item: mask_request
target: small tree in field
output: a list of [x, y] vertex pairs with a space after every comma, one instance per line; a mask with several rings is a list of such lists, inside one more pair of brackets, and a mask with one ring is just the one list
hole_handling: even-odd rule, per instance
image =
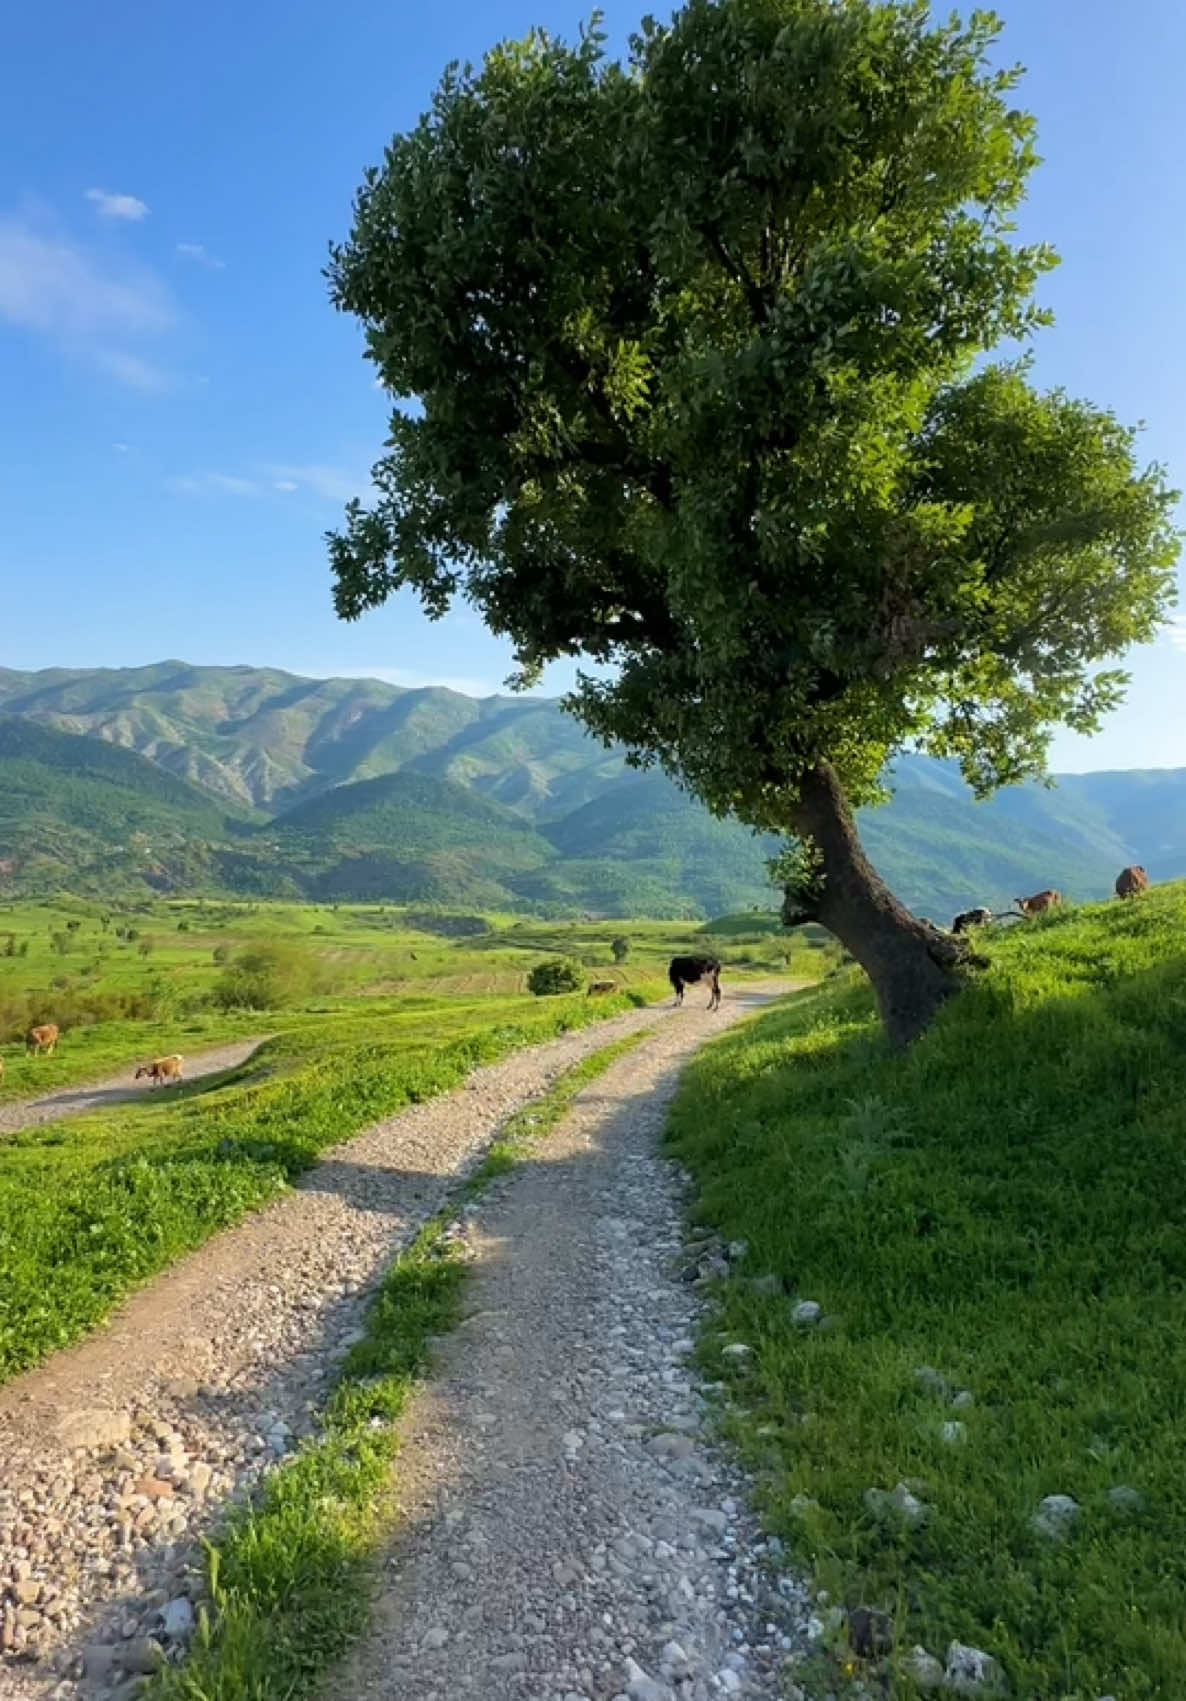
[[864, 857], [852, 806], [877, 799], [885, 762], [906, 746], [957, 758], [977, 794], [1042, 772], [1053, 724], [1091, 731], [1119, 699], [1125, 675], [1094, 664], [1152, 636], [1171, 600], [1177, 546], [1161, 471], [1136, 466], [1133, 434], [1103, 409], [1033, 387], [1024, 362], [981, 358], [1044, 322], [1032, 294], [1051, 253], [1015, 242], [1011, 222], [1035, 159], [1032, 120], [1010, 104], [1017, 76], [988, 62], [997, 22], [987, 13], [935, 26], [925, 0], [689, 0], [668, 27], [645, 21], [625, 66], [609, 61], [596, 26], [572, 47], [539, 33], [491, 52], [480, 70], [448, 70], [426, 117], [365, 174], [349, 240], [330, 251], [331, 298], [361, 320], [383, 387], [419, 408], [395, 411], [371, 510], [353, 502], [330, 546], [337, 612], [351, 620], [409, 586], [434, 617], [462, 596], [514, 643], [523, 684], [555, 658], [584, 655], [607, 671], [583, 678], [566, 705], [603, 741], [621, 740], [638, 764], [657, 762], [713, 809], [795, 842], [784, 919], [821, 921], [869, 972], [891, 1040], [908, 1042], [961, 981], [963, 946], [913, 918]]
[[622, 964], [628, 959], [630, 952], [630, 941], [621, 935], [611, 941], [611, 953], [615, 964]]
[[528, 990], [535, 996], [547, 996], [570, 993], [581, 990], [585, 984], [585, 977], [580, 965], [566, 958], [555, 958], [537, 964], [529, 973], [527, 979]]

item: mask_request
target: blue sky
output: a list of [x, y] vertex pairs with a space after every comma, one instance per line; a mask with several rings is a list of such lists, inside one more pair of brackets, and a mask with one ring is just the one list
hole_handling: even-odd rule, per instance
[[[269, 664], [307, 673], [376, 673], [404, 684], [438, 680], [472, 690], [497, 689], [510, 658], [467, 613], [433, 627], [403, 602], [349, 627], [333, 618], [322, 534], [365, 479], [386, 419], [353, 323], [330, 311], [321, 274], [328, 239], [346, 234], [352, 190], [393, 132], [415, 122], [444, 65], [538, 22], [572, 35], [586, 8], [560, 0], [444, 0], [433, 6], [293, 0], [177, 7], [139, 0], [49, 0], [9, 10], [0, 76], [0, 488], [1, 665], [125, 666], [177, 655], [196, 662]], [[1023, 232], [1053, 241], [1064, 264], [1042, 287], [1059, 323], [1040, 342], [1038, 375], [1147, 422], [1146, 451], [1186, 482], [1186, 354], [1180, 274], [1186, 257], [1186, 114], [1178, 92], [1186, 51], [1186, 6], [1177, 0], [1005, 0], [1006, 52], [1029, 68], [1021, 99], [1038, 114], [1044, 164], [1033, 185]], [[1061, 736], [1054, 757], [1059, 767], [1186, 765], [1186, 623], [1134, 658], [1131, 700], [1093, 743]], [[620, 40], [645, 8], [610, 2], [606, 22]]]

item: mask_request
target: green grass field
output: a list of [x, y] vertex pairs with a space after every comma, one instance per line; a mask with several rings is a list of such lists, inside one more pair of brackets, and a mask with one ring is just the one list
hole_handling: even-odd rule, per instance
[[[827, 953], [785, 936], [724, 945], [701, 934], [699, 923], [630, 922], [547, 923], [502, 916], [460, 916], [376, 905], [334, 906], [167, 901], [123, 909], [76, 900], [0, 906], [0, 1056], [5, 1063], [0, 1102], [116, 1072], [142, 1057], [178, 1050], [187, 1056], [231, 1038], [271, 1031], [278, 1025], [270, 1012], [218, 1007], [217, 991], [236, 955], [259, 944], [278, 945], [297, 957], [303, 972], [296, 996], [285, 1001], [285, 1009], [343, 1009], [359, 1000], [386, 1000], [403, 1009], [410, 998], [460, 999], [521, 997], [531, 967], [551, 953], [572, 956], [595, 978], [614, 978], [625, 989], [659, 988], [670, 955], [706, 944], [732, 972], [817, 974]], [[55, 1057], [26, 1058], [22, 1038], [33, 1022], [58, 1022], [64, 1035]], [[610, 943], [619, 936], [629, 941], [628, 959], [615, 965]]]
[[[1013, 1696], [1040, 1701], [1152, 1700], [1186, 1693], [1186, 1166], [1186, 888], [1159, 888], [1138, 903], [1087, 908], [986, 941], [992, 967], [904, 1058], [886, 1054], [866, 987], [847, 974], [725, 1038], [692, 1063], [673, 1115], [672, 1146], [700, 1181], [699, 1216], [751, 1250], [723, 1291], [719, 1333], [705, 1339], [706, 1364], [730, 1382], [724, 1420], [758, 1477], [768, 1520], [835, 1603], [882, 1608], [894, 1622], [895, 1653], [882, 1671], [895, 1698], [921, 1694], [897, 1663], [917, 1643], [941, 1657], [955, 1638], [999, 1659]], [[836, 1688], [844, 1672], [872, 1676], [837, 1626], [827, 1651], [798, 1677], [810, 1694]], [[1048, 1540], [1031, 1523], [1043, 1496], [1071, 1495], [1081, 1508], [1066, 1540]], [[865, 1499], [904, 1482], [928, 1510], [915, 1527]], [[792, 1304], [815, 1299], [834, 1327], [795, 1327]], [[724, 1369], [719, 1346], [742, 1339], [754, 1348], [744, 1370]], [[783, 1277], [782, 1296], [752, 1285], [770, 1272]]]

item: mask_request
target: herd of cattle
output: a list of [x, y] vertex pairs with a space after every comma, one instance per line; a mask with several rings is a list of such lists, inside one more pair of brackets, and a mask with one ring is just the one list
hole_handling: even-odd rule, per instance
[[[995, 920], [1015, 916], [1027, 919], [1057, 908], [1063, 903], [1063, 895], [1057, 889], [1046, 889], [1029, 897], [1014, 898], [1015, 909], [1002, 912], [998, 915], [986, 907], [977, 907], [961, 913], [954, 918], [950, 931], [954, 934], [962, 934], [976, 927], [987, 925]], [[1150, 883], [1147, 871], [1141, 865], [1133, 865], [1122, 870], [1115, 883], [1115, 894], [1122, 899], [1134, 898], [1146, 891]]]

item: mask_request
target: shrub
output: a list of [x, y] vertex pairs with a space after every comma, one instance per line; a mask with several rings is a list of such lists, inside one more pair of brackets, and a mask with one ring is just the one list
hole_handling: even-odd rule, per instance
[[620, 964], [627, 960], [630, 950], [630, 941], [621, 935], [611, 941], [611, 952], [615, 963]]
[[538, 964], [530, 972], [527, 979], [528, 990], [535, 996], [547, 996], [575, 992], [581, 990], [585, 984], [584, 975], [580, 965], [567, 958], [554, 958]]
[[307, 997], [313, 988], [315, 964], [309, 954], [297, 944], [288, 941], [270, 940], [249, 945], [235, 955], [214, 988], [214, 1001], [223, 1008], [276, 1009], [292, 1005]]

